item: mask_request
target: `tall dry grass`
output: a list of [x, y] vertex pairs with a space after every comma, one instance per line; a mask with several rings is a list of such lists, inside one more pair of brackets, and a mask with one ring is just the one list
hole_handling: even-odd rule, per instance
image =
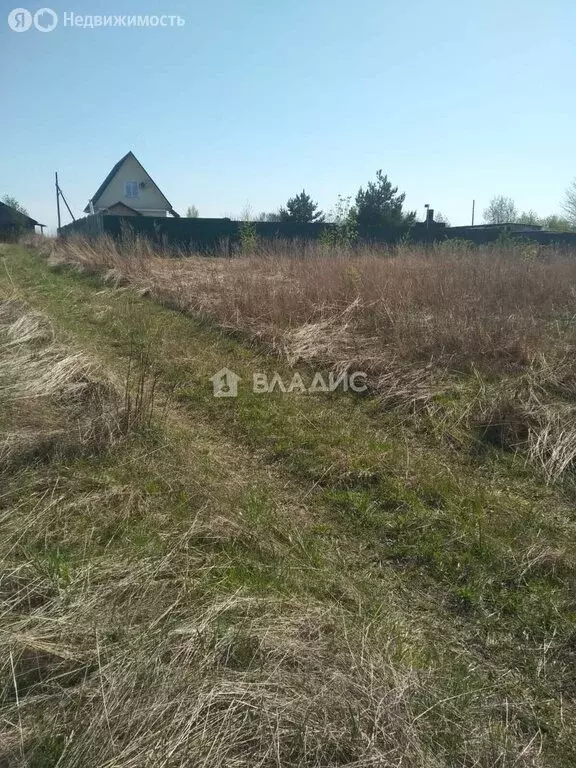
[[308, 358], [329, 352], [340, 358], [361, 353], [377, 364], [391, 359], [461, 368], [473, 366], [504, 368], [526, 367], [539, 355], [562, 354], [572, 350], [576, 337], [576, 258], [553, 251], [539, 257], [525, 248], [501, 250], [490, 248], [471, 252], [446, 244], [429, 250], [412, 246], [385, 251], [366, 248], [353, 252], [328, 252], [323, 247], [308, 248], [303, 258], [299, 248], [232, 259], [200, 257], [169, 258], [140, 239], [119, 245], [107, 238], [96, 242], [72, 240], [57, 244], [57, 257], [119, 281], [130, 281], [176, 307], [213, 316], [223, 325], [247, 330], [295, 358]]
[[399, 406], [411, 412], [423, 409], [448, 423], [460, 420], [479, 431], [481, 437], [513, 450], [521, 448], [555, 481], [575, 465], [576, 451], [576, 257], [573, 253], [523, 244], [472, 249], [464, 244], [448, 243], [431, 248], [404, 246], [393, 249], [328, 250], [321, 246], [276, 245], [245, 256], [229, 259], [158, 251], [143, 239], [116, 243], [106, 238], [98, 241], [70, 240], [56, 243], [50, 255], [54, 263], [68, 263], [117, 284], [129, 284], [169, 306], [208, 317], [228, 329], [241, 332], [292, 363], [313, 362], [333, 368], [363, 370], [369, 374], [372, 392], [388, 406]]

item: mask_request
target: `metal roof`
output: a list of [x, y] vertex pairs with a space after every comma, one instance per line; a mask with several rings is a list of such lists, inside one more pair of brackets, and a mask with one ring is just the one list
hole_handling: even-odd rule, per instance
[[0, 211], [9, 212], [10, 218], [22, 218], [26, 219], [31, 223], [42, 227], [47, 225], [41, 224], [37, 221], [28, 215], [23, 213], [12, 207], [0, 201]]

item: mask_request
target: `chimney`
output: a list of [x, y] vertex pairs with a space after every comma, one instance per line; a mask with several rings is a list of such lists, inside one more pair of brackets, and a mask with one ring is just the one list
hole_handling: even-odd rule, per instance
[[434, 209], [428, 207], [427, 209], [426, 216], [426, 227], [429, 228], [433, 226], [434, 226], [435, 222], [434, 221]]

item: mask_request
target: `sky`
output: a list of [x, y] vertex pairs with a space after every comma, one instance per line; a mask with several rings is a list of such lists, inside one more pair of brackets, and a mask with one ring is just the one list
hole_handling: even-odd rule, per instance
[[[87, 0], [63, 3], [46, 0], [59, 17], [54, 31], [12, 31], [7, 22], [14, 0], [0, 0], [0, 57], [2, 78], [0, 194], [14, 195], [37, 221], [56, 227], [54, 173], [57, 169], [63, 191], [77, 218], [115, 162], [131, 149], [180, 214], [194, 203], [202, 216], [240, 216], [243, 211], [273, 211], [304, 187], [326, 212], [334, 208], [338, 195], [353, 195], [382, 169], [406, 196], [406, 206], [422, 219], [426, 202], [456, 225], [470, 223], [472, 200], [476, 200], [478, 222], [491, 197], [499, 193], [512, 197], [520, 210], [534, 209], [542, 215], [559, 212], [566, 187], [576, 175], [576, 100], [573, 93], [576, 70], [576, 3], [572, 0], [486, 0], [474, 5], [461, 0], [405, 1], [373, 0], [210, 0]], [[81, 28], [63, 25], [65, 13], [87, 16], [172, 15], [184, 19], [182, 26]], [[42, 6], [21, 0], [32, 15]]]

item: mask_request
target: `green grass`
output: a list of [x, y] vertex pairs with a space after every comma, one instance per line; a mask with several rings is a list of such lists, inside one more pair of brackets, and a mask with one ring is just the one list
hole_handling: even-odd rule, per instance
[[[463, 447], [450, 444], [440, 423], [416, 423], [368, 398], [346, 394], [309, 396], [257, 395], [244, 388], [235, 400], [213, 399], [209, 376], [226, 365], [247, 381], [254, 371], [277, 371], [290, 379], [286, 363], [202, 320], [167, 309], [127, 289], [114, 290], [67, 269], [52, 270], [36, 253], [15, 247], [5, 252], [0, 294], [14, 295], [51, 319], [59, 336], [91, 357], [103, 374], [122, 384], [136, 349], [149, 351], [157, 387], [154, 428], [138, 429], [105, 450], [78, 457], [53, 455], [4, 470], [3, 508], [16, 511], [5, 524], [4, 572], [28, 574], [49, 617], [77, 617], [76, 669], [110, 669], [98, 682], [118, 676], [117, 689], [127, 684], [115, 670], [115, 659], [138, 659], [153, 627], [165, 658], [171, 657], [169, 633], [191, 623], [220, 601], [231, 602], [196, 634], [216, 655], [209, 670], [196, 660], [201, 681], [223, 665], [225, 679], [269, 679], [271, 663], [281, 666], [288, 688], [302, 661], [291, 647], [321, 647], [322, 671], [338, 665], [344, 644], [339, 627], [349, 625], [354, 655], [362, 650], [356, 634], [389, 653], [388, 662], [399, 676], [417, 675], [418, 685], [406, 684], [408, 716], [398, 716], [396, 742], [409, 765], [573, 765], [574, 559], [574, 503], [569, 486], [547, 486], [530, 467], [492, 447], [477, 452], [473, 435], [464, 435]], [[66, 737], [95, 713], [80, 697], [66, 706], [53, 735], [41, 726], [21, 730], [24, 755], [37, 765], [72, 765], [80, 759], [129, 765], [120, 719], [103, 726], [67, 747]], [[280, 765], [346, 765], [366, 758], [366, 705], [357, 694], [345, 714], [333, 700], [325, 715], [344, 728], [338, 739], [324, 730], [315, 756], [308, 750], [305, 721], [291, 723], [290, 748], [283, 741]], [[309, 628], [312, 638], [286, 635], [281, 665], [258, 632], [258, 614], [271, 609], [281, 625], [283, 612], [296, 618], [323, 605], [328, 617]], [[27, 709], [40, 723], [45, 716], [38, 685], [26, 693]], [[257, 601], [256, 617], [246, 614], [247, 598]], [[171, 765], [159, 742], [157, 765]], [[4, 412], [2, 430], [14, 429], [9, 410]], [[94, 657], [94, 617], [98, 617], [98, 655]], [[49, 695], [56, 696], [57, 686], [47, 674]], [[385, 741], [379, 726], [373, 723], [375, 741]], [[262, 744], [245, 747], [254, 760]], [[306, 689], [306, 674], [300, 669], [298, 687]], [[187, 758], [204, 755], [202, 743]], [[255, 728], [246, 721], [243, 732], [251, 735]]]

